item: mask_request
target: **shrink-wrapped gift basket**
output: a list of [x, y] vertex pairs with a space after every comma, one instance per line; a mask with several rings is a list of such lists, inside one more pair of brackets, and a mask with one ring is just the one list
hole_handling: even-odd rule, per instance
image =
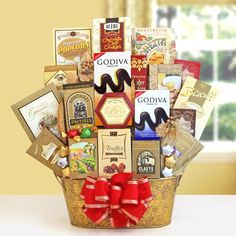
[[164, 226], [170, 223], [177, 187], [186, 167], [203, 148], [199, 140], [219, 95], [218, 89], [200, 80], [201, 63], [176, 58], [176, 36], [174, 30], [166, 27], [152, 28], [131, 28], [130, 18], [125, 17], [94, 19], [92, 28], [54, 29], [54, 51], [55, 65], [45, 66], [43, 80], [45, 86], [12, 106], [14, 112], [32, 143], [26, 152], [32, 157], [52, 170], [56, 178], [62, 187], [66, 202], [71, 224], [82, 228], [143, 228]]

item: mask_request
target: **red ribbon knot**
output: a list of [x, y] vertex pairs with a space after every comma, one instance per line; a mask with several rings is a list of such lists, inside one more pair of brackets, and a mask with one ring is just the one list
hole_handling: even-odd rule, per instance
[[83, 209], [88, 218], [92, 220], [96, 224], [98, 224], [108, 217], [109, 217], [110, 221], [112, 227], [128, 227], [132, 224], [136, 225], [143, 216], [147, 210], [148, 206], [148, 202], [152, 201], [152, 195], [149, 182], [147, 178], [143, 178], [136, 180], [132, 180], [132, 173], [120, 173], [113, 175], [110, 181], [103, 177], [100, 177], [96, 179], [89, 177], [85, 180], [80, 196], [85, 202]]

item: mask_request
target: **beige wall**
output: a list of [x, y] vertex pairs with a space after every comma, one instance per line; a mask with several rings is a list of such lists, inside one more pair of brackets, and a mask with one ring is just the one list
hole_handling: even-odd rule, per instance
[[[59, 185], [50, 171], [25, 153], [30, 143], [26, 135], [10, 109], [10, 105], [39, 89], [43, 86], [42, 79], [44, 65], [48, 65], [53, 64], [53, 52], [52, 29], [62, 27], [84, 27], [91, 26], [92, 19], [96, 17], [101, 17], [105, 15], [104, 6], [105, 0], [82, 0], [64, 1], [60, 0], [40, 1], [33, 1], [27, 0], [16, 1], [8, 0], [1, 8], [2, 12], [0, 17], [1, 31], [1, 90], [0, 94], [1, 110], [0, 135], [1, 154], [0, 189], [0, 194], [53, 194], [62, 193]], [[236, 176], [236, 163], [208, 163], [194, 162], [187, 170], [181, 182], [178, 192], [182, 194], [215, 194], [236, 194], [236, 188], [235, 184]]]

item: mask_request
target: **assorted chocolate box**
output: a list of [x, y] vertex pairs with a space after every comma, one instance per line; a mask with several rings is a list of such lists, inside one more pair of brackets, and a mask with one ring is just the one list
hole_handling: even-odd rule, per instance
[[176, 59], [175, 34], [173, 30], [165, 27], [155, 28], [139, 28], [131, 29], [130, 18], [126, 17], [94, 19], [92, 31], [88, 28], [58, 29], [54, 30], [54, 49], [55, 65], [44, 67], [44, 88], [15, 104], [12, 108], [32, 143], [27, 152], [31, 156], [54, 171], [56, 175], [74, 179], [84, 179], [88, 176], [111, 178], [114, 173], [131, 172], [135, 178], [143, 177], [156, 178], [182, 175], [187, 165], [203, 147], [199, 141], [204, 128], [219, 95], [219, 91], [215, 88], [200, 80], [200, 63], [180, 59]]

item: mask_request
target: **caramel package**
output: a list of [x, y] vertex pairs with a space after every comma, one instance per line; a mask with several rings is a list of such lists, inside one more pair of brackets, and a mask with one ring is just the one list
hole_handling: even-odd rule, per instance
[[130, 18], [128, 17], [120, 17], [116, 18], [106, 18], [94, 19], [93, 22], [93, 53], [106, 52], [110, 52], [127, 51], [131, 52], [131, 25]]
[[73, 179], [84, 179], [88, 176], [97, 177], [97, 164], [98, 166], [97, 159], [97, 138], [87, 138], [85, 139], [81, 139], [80, 141], [76, 141], [72, 139], [69, 139], [69, 158], [70, 174], [70, 178]]
[[166, 157], [171, 158], [173, 159], [175, 164], [173, 165], [172, 170], [172, 174], [176, 176], [181, 175], [183, 174], [186, 167], [203, 148], [203, 145], [190, 134], [187, 131], [179, 129], [176, 137], [170, 137], [168, 136], [163, 139], [161, 143], [162, 163], [162, 173], [164, 168], [168, 168], [163, 166], [165, 165], [166, 167], [165, 159]]
[[94, 90], [93, 83], [91, 82], [80, 82], [82, 83], [73, 84], [69, 84], [63, 85], [64, 95], [64, 105], [65, 111], [66, 127], [67, 131], [73, 128], [74, 125], [79, 124], [94, 124]]
[[160, 150], [160, 141], [132, 141], [132, 156], [133, 168], [134, 177], [141, 178], [139, 177], [160, 178], [160, 167], [161, 163]]
[[158, 28], [134, 28], [132, 31], [132, 54], [139, 55], [146, 55], [147, 57], [148, 64], [173, 64], [176, 57], [176, 52], [175, 43], [176, 37], [174, 31], [170, 28], [165, 27], [162, 27]]
[[103, 176], [109, 178], [115, 173], [128, 172], [132, 172], [131, 165], [131, 134], [130, 129], [98, 129], [98, 154], [99, 159], [98, 160], [99, 170], [98, 172], [99, 176]]
[[47, 85], [50, 83], [54, 83], [57, 87], [60, 90], [64, 89], [62, 87], [63, 84], [73, 83], [77, 83], [78, 82], [77, 67], [76, 65], [55, 65], [53, 66], [45, 66], [44, 69], [44, 84]]
[[205, 127], [213, 109], [219, 96], [220, 92], [218, 89], [204, 82], [188, 76], [185, 81], [177, 99], [174, 105], [174, 108], [196, 109], [196, 119], [195, 138], [199, 140]]
[[65, 147], [63, 143], [51, 133], [48, 129], [44, 128], [37, 138], [31, 145], [26, 152], [28, 154], [49, 168], [53, 170], [55, 174], [59, 176], [63, 176], [63, 169], [65, 169], [66, 168], [68, 164], [67, 157], [62, 157], [60, 154], [60, 149]]
[[150, 65], [149, 66], [149, 89], [152, 90], [158, 90], [156, 89], [163, 90], [169, 90], [170, 92], [170, 107], [172, 108], [178, 96], [180, 90], [182, 86], [182, 65], [176, 64], [159, 64], [161, 65], [156, 64], [152, 64]]
[[148, 67], [147, 60], [145, 55], [131, 55], [131, 78], [135, 85], [135, 90], [144, 90], [148, 89]]

